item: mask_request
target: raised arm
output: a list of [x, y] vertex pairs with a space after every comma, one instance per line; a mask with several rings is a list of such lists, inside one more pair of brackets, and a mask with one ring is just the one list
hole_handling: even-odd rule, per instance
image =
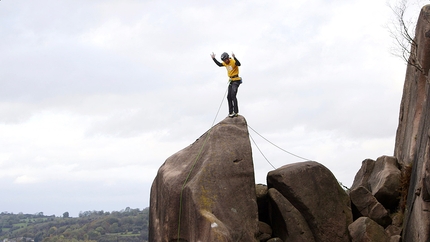
[[212, 51], [211, 57], [216, 64], [220, 67], [223, 67], [223, 64], [216, 60], [215, 55]]
[[236, 66], [241, 66], [241, 64], [237, 58], [235, 57], [233, 57], [235, 61]]
[[234, 59], [236, 63], [236, 66], [241, 66], [241, 64], [237, 58], [236, 58], [234, 53], [232, 51], [232, 56]]

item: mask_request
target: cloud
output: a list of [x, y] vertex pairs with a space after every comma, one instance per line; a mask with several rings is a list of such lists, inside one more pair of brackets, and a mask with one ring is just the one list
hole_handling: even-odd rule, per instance
[[32, 177], [27, 175], [22, 175], [18, 177], [14, 180], [14, 183], [20, 184], [24, 184], [35, 183], [38, 179], [36, 177]]

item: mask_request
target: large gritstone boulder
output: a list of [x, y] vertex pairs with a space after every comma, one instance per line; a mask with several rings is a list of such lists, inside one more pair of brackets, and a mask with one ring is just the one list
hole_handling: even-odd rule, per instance
[[[270, 194], [279, 198], [274, 199], [281, 213], [287, 215], [289, 212], [295, 220], [292, 233], [302, 230], [302, 236], [309, 236], [308, 230], [312, 233], [313, 239], [308, 240], [339, 242], [349, 242], [348, 226], [352, 221], [352, 216], [350, 200], [347, 194], [340, 186], [333, 174], [324, 166], [316, 162], [309, 161], [287, 165], [268, 173], [267, 179], [269, 190], [273, 188], [277, 190], [289, 203], [283, 202], [276, 193]], [[284, 221], [287, 225], [284, 232], [280, 231], [277, 226], [272, 233], [284, 235], [290, 233], [287, 220]], [[297, 216], [295, 209], [302, 215]], [[285, 204], [282, 208], [278, 204]]]
[[246, 120], [241, 116], [233, 118], [227, 118], [220, 122], [189, 146], [168, 158], [160, 168], [151, 188], [150, 207], [149, 241], [154, 242], [186, 241], [191, 242], [199, 241], [212, 242], [255, 241], [259, 232], [258, 225], [258, 214], [252, 154]]

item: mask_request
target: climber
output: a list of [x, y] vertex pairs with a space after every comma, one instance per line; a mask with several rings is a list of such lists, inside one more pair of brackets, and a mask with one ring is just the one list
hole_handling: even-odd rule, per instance
[[226, 66], [227, 72], [229, 78], [229, 82], [227, 98], [228, 102], [229, 112], [228, 116], [232, 118], [238, 116], [239, 109], [238, 108], [238, 103], [236, 95], [237, 95], [239, 85], [242, 83], [242, 79], [239, 75], [239, 70], [238, 66], [242, 66], [240, 63], [232, 52], [233, 59], [229, 57], [228, 53], [224, 52], [221, 56], [222, 63], [215, 59], [215, 54], [212, 52], [211, 56], [214, 62], [220, 67]]

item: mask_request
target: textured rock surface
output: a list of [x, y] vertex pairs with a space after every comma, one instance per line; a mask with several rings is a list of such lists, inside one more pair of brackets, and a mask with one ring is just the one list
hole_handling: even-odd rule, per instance
[[401, 235], [402, 229], [399, 227], [392, 225], [388, 226], [385, 230], [385, 232], [386, 232], [388, 236], [392, 237], [393, 236]]
[[352, 238], [351, 242], [388, 242], [391, 240], [385, 232], [383, 227], [378, 224], [374, 221], [367, 217], [361, 217], [355, 221], [351, 224], [350, 224], [348, 228]]
[[382, 204], [378, 202], [376, 198], [371, 194], [371, 192], [364, 187], [360, 186], [350, 191], [350, 195], [351, 201], [355, 206], [358, 210], [362, 216], [369, 217], [380, 225], [386, 227], [392, 223], [391, 219], [388, 212]]
[[274, 232], [274, 236], [278, 237], [284, 241], [306, 242], [310, 242], [315, 241], [313, 235], [301, 213], [281, 194], [275, 189], [269, 189], [271, 223], [273, 227]]
[[369, 178], [370, 190], [377, 200], [387, 208], [395, 208], [398, 203], [399, 199], [399, 192], [401, 172], [398, 165], [396, 157], [385, 156], [381, 156], [376, 160], [374, 168]]
[[[149, 241], [177, 241], [178, 237], [183, 241], [193, 242], [198, 241], [213, 242], [228, 241], [255, 241], [258, 233], [258, 218], [252, 154], [246, 122], [243, 116], [233, 118], [227, 118], [215, 126], [203, 135], [191, 145], [168, 158], [160, 168], [151, 188], [150, 209]], [[186, 179], [187, 183], [183, 186]]]
[[325, 167], [318, 162], [304, 162], [287, 165], [268, 173], [267, 180], [269, 189], [274, 188], [282, 194], [302, 215], [306, 221], [314, 237], [315, 241], [329, 241], [333, 242], [342, 241], [349, 241], [348, 226], [352, 221], [352, 215], [349, 197], [340, 186], [332, 173]]
[[401, 242], [402, 240], [401, 241], [401, 236], [399, 235], [395, 235], [390, 237], [390, 242]]
[[350, 189], [352, 190], [360, 186], [367, 188], [370, 192], [371, 190], [369, 183], [369, 179], [371, 174], [372, 174], [375, 164], [375, 160], [369, 159], [367, 159], [362, 162], [362, 166], [361, 167], [357, 173], [355, 177], [352, 185]]
[[407, 199], [407, 207], [404, 222], [403, 241], [430, 241], [430, 194], [429, 190], [430, 186], [430, 124], [430, 100], [429, 96], [430, 92], [428, 74], [430, 66], [430, 6], [428, 5], [422, 8], [417, 24], [415, 32], [415, 41], [417, 44], [417, 59], [410, 58], [410, 61], [420, 63], [424, 70], [424, 74], [411, 65], [407, 67], [399, 118], [399, 123], [396, 136], [395, 155], [402, 165], [412, 164], [412, 174]]
[[398, 203], [399, 199], [399, 192], [401, 173], [396, 157], [386, 156], [381, 156], [375, 161], [368, 159], [364, 160], [358, 173], [356, 174], [351, 190], [353, 190], [361, 186], [369, 190], [379, 203], [383, 204], [385, 208], [388, 208], [394, 210]]

